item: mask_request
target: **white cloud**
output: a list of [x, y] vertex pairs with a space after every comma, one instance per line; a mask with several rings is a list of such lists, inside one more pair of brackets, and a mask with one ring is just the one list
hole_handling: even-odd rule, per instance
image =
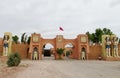
[[[97, 28], [102, 28], [106, 27], [111, 29], [116, 34], [120, 37], [119, 30], [120, 30], [119, 25], [120, 27], [120, 21], [119, 23], [120, 17], [120, 10], [119, 12], [120, 7], [119, 4], [116, 5], [114, 0], [0, 0], [0, 30], [1, 34], [0, 35], [7, 31], [20, 34], [24, 32], [30, 33], [35, 32], [41, 33], [43, 37], [52, 37], [53, 39], [58, 32], [59, 26], [62, 26], [64, 29], [65, 30], [63, 34], [65, 37], [66, 38], [75, 38], [76, 35], [80, 33], [84, 33], [88, 31], [93, 32]], [[111, 5], [113, 6], [113, 4], [117, 6], [113, 7], [111, 7]], [[120, 2], [117, 0], [116, 0], [116, 2]]]
[[120, 7], [120, 0], [113, 0], [110, 5], [111, 7], [115, 7], [119, 5]]

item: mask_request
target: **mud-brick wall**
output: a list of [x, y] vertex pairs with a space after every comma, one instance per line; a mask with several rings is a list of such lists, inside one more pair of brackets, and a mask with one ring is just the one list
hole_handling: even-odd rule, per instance
[[2, 56], [3, 48], [3, 44], [2, 46], [3, 42], [3, 40], [4, 39], [0, 38], [0, 56]]
[[26, 44], [13, 44], [12, 47], [12, 52], [18, 52], [20, 55], [22, 59], [23, 59], [27, 58], [28, 50], [29, 46]]
[[118, 48], [119, 53], [118, 53], [120, 57], [120, 45], [119, 43]]
[[97, 60], [100, 54], [101, 56], [102, 52], [102, 46], [100, 45], [91, 45], [89, 49], [90, 49], [88, 56], [88, 59], [91, 60]]
[[[100, 54], [101, 56], [102, 54], [102, 45], [93, 45], [91, 46], [90, 47], [90, 51], [88, 55], [88, 59], [91, 60], [97, 60]], [[120, 57], [120, 43], [118, 46], [119, 54]]]
[[0, 45], [0, 56], [2, 56], [3, 50], [3, 45]]

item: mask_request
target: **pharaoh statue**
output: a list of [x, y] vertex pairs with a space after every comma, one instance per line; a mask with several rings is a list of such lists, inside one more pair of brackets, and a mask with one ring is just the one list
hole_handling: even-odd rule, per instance
[[85, 60], [85, 48], [83, 46], [81, 53], [81, 59], [84, 60]]
[[8, 51], [9, 45], [9, 36], [8, 35], [4, 35], [3, 42], [3, 56], [8, 56], [8, 53], [9, 49]]
[[119, 41], [118, 37], [113, 37], [113, 42], [112, 40], [113, 44], [113, 51], [114, 57], [118, 57], [119, 56], [118, 51], [118, 45]]
[[38, 51], [36, 47], [35, 46], [33, 53], [33, 60], [38, 60]]
[[3, 42], [3, 56], [9, 56], [9, 55], [12, 51], [12, 33], [10, 32], [6, 32], [4, 33]]
[[110, 50], [111, 46], [111, 42], [110, 37], [106, 37], [105, 40], [106, 42], [105, 43], [106, 47], [105, 45], [106, 51], [106, 53], [107, 57], [111, 56], [111, 51], [110, 53], [111, 48]]

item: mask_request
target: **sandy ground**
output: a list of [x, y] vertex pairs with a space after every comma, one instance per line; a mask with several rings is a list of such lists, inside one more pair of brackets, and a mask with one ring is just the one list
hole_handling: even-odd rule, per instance
[[1, 62], [0, 60], [0, 78], [16, 78], [18, 72], [20, 72], [24, 70], [28, 67], [28, 64], [26, 63], [21, 63], [19, 66], [15, 67], [8, 67], [6, 63], [7, 62]]
[[[6, 71], [4, 66], [4, 72], [3, 70], [2, 68], [2, 72], [0, 75], [1, 75], [0, 78], [120, 78], [120, 61], [90, 61], [73, 60], [41, 60], [35, 61], [27, 60], [23, 60], [20, 66], [19, 67], [15, 67], [11, 68], [6, 67]], [[5, 72], [7, 71], [9, 70], [9, 72]], [[2, 74], [3, 72], [5, 75]], [[6, 75], [7, 74], [9, 75]]]

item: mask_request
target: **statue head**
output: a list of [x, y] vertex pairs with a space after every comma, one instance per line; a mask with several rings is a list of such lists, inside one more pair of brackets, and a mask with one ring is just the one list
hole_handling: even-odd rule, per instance
[[113, 37], [113, 41], [118, 41], [118, 37]]
[[118, 37], [116, 37], [116, 41], [118, 41]]
[[9, 36], [8, 35], [4, 35], [3, 41], [4, 40], [9, 40]]
[[105, 39], [107, 41], [105, 42], [110, 41], [110, 37], [106, 37]]

